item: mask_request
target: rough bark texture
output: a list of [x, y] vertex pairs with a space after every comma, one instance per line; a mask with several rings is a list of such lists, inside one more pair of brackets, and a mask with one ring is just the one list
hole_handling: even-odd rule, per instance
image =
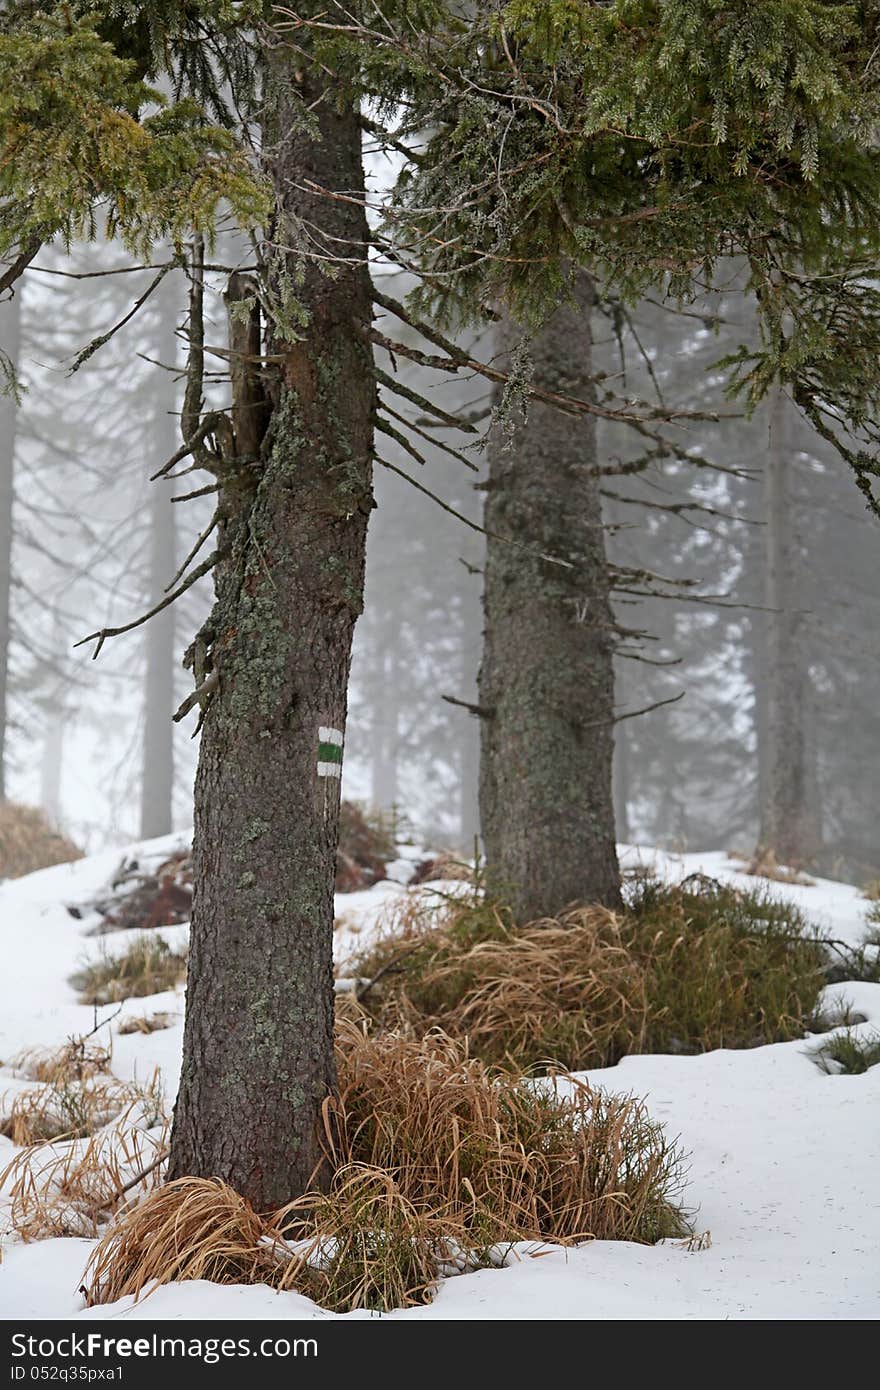
[[814, 748], [811, 744], [811, 684], [803, 652], [802, 631], [803, 617], [798, 611], [797, 548], [792, 471], [793, 445], [789, 404], [781, 390], [771, 398], [767, 463], [764, 482], [766, 635], [765, 646], [766, 674], [762, 716], [759, 726], [759, 756], [762, 764], [759, 857], [772, 853], [780, 864], [796, 866], [808, 863], [821, 847], [821, 830]]
[[[174, 685], [176, 662], [175, 609], [173, 605], [159, 612], [145, 629], [146, 663], [140, 833], [144, 839], [168, 834], [172, 828], [174, 767], [173, 739]], [[149, 607], [160, 602], [176, 570], [176, 536], [175, 513], [168, 481], [162, 480], [151, 484], [150, 511]], [[172, 457], [178, 446], [177, 422], [173, 413], [177, 407], [171, 377], [161, 372], [155, 408], [152, 458], [156, 469]], [[175, 282], [170, 276], [165, 283], [170, 287], [162, 297], [158, 359], [164, 363], [173, 364], [177, 357], [176, 338], [177, 303], [170, 291]]]
[[[509, 447], [499, 426], [490, 445], [490, 472], [486, 507], [485, 636], [480, 678], [481, 738], [480, 808], [487, 863], [492, 882], [523, 921], [555, 913], [572, 901], [620, 902], [620, 878], [615, 845], [612, 794], [613, 701], [612, 626], [598, 480], [590, 471], [597, 461], [593, 423], [532, 402]], [[576, 303], [561, 306], [531, 346], [535, 382], [553, 390], [586, 397], [591, 393], [591, 281], [583, 275], [576, 286]], [[517, 336], [514, 325], [504, 326], [501, 349], [509, 353]], [[541, 555], [563, 558], [570, 568], [542, 559]]]
[[[275, 320], [269, 325], [268, 349], [284, 359], [271, 388], [271, 414], [259, 461], [247, 461], [224, 485], [225, 522], [221, 539], [233, 547], [219, 577], [217, 603], [202, 640], [219, 683], [205, 717], [196, 787], [195, 884], [183, 1072], [172, 1137], [171, 1174], [219, 1174], [263, 1211], [303, 1192], [320, 1163], [318, 1124], [321, 1104], [334, 1087], [332, 957], [333, 891], [340, 788], [339, 778], [318, 775], [320, 728], [344, 730], [352, 634], [362, 603], [366, 526], [370, 509], [374, 380], [371, 360], [356, 329], [371, 317], [371, 295], [363, 251], [368, 229], [357, 203], [303, 192], [310, 184], [351, 194], [363, 187], [358, 115], [330, 111], [316, 88], [299, 89], [320, 124], [321, 140], [310, 139], [287, 86], [287, 58], [272, 54], [266, 98], [271, 166], [280, 211], [272, 240], [290, 248], [301, 216], [322, 229], [331, 250], [356, 258], [330, 278], [288, 250], [278, 253], [273, 272], [277, 298], [286, 288], [308, 307], [310, 318], [299, 342]], [[305, 282], [293, 282], [305, 263]]]
[[[14, 460], [16, 429], [16, 402], [10, 394], [0, 394], [0, 801], [6, 800], [6, 740], [8, 716], [8, 681], [11, 612], [10, 608], [14, 486]], [[2, 304], [2, 320], [3, 338], [0, 344], [15, 369], [18, 365], [20, 346], [21, 294], [20, 286], [17, 293]]]

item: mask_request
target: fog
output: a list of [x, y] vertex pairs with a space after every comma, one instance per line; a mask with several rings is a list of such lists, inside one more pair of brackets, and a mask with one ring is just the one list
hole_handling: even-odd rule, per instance
[[[803, 727], [803, 799], [811, 815], [809, 864], [829, 875], [864, 882], [880, 874], [873, 802], [880, 754], [876, 637], [880, 607], [875, 528], [844, 465], [790, 407], [785, 460], [787, 493], [781, 515], [787, 572], [777, 608], [767, 604], [767, 408], [750, 419], [722, 398], [716, 362], [750, 331], [734, 288], [684, 313], [646, 301], [630, 312], [606, 303], [593, 316], [601, 390], [633, 399], [687, 401], [727, 417], [678, 427], [675, 455], [631, 470], [644, 442], [618, 423], [602, 427], [599, 440], [609, 552], [613, 562], [662, 577], [623, 583], [615, 611], [627, 632], [617, 662], [615, 795], [619, 838], [681, 850], [724, 848], [750, 854], [759, 838], [761, 790], [769, 731], [762, 710], [781, 633], [786, 634], [787, 684]], [[95, 629], [132, 622], [155, 603], [212, 515], [210, 497], [172, 505], [169, 497], [197, 490], [203, 474], [149, 482], [178, 446], [187, 286], [175, 270], [135, 316], [72, 373], [77, 354], [128, 313], [154, 273], [103, 274], [127, 262], [119, 246], [77, 247], [72, 261], [47, 251], [0, 317], [0, 345], [18, 365], [20, 404], [5, 397], [0, 416], [2, 467], [13, 472], [5, 762], [7, 798], [45, 808], [52, 820], [86, 850], [191, 823], [195, 713], [174, 724], [170, 716], [192, 686], [180, 660], [208, 610], [211, 580], [203, 579], [150, 625], [110, 639], [93, 661], [94, 644], [74, 645]], [[421, 841], [472, 852], [478, 829], [479, 719], [472, 713], [481, 648], [481, 513], [493, 388], [473, 372], [448, 377], [379, 354], [379, 367], [450, 413], [464, 412], [478, 433], [440, 432], [452, 455], [419, 435], [380, 435], [376, 477], [368, 546], [367, 591], [353, 658], [343, 794], [393, 816]], [[209, 277], [208, 323], [217, 345], [226, 341], [221, 272]], [[494, 327], [466, 339], [469, 350], [491, 360]], [[221, 404], [227, 387], [219, 357], [209, 387]], [[386, 266], [379, 275], [399, 298], [408, 286]], [[170, 806], [160, 769], [174, 767]], [[142, 806], [144, 767], [156, 783]], [[229, 238], [224, 256], [242, 252]]]

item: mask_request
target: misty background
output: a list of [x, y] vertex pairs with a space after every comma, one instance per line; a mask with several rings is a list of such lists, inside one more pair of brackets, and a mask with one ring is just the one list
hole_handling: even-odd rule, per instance
[[[618, 838], [678, 850], [753, 850], [759, 834], [761, 782], [769, 737], [764, 696], [785, 639], [784, 683], [803, 733], [804, 799], [810, 814], [810, 867], [860, 884], [880, 875], [875, 808], [880, 721], [876, 698], [880, 607], [876, 530], [845, 466], [790, 408], [785, 440], [786, 495], [777, 510], [767, 507], [768, 408], [748, 421], [721, 398], [718, 360], [749, 336], [732, 268], [729, 286], [684, 311], [646, 301], [634, 311], [606, 302], [593, 317], [600, 391], [721, 411], [726, 419], [680, 426], [693, 466], [668, 457], [641, 464], [645, 444], [619, 424], [599, 427], [605, 511], [611, 561], [657, 575], [616, 595], [617, 618], [631, 633], [617, 659], [615, 798]], [[103, 273], [126, 260], [113, 245], [78, 249], [75, 262], [45, 252], [0, 319], [1, 348], [16, 365], [24, 393], [0, 399], [0, 704], [5, 705], [3, 763], [5, 798], [45, 808], [52, 821], [86, 851], [189, 825], [197, 743], [191, 738], [195, 714], [173, 725], [171, 716], [192, 685], [180, 659], [208, 610], [210, 581], [204, 580], [156, 619], [106, 643], [97, 660], [75, 642], [96, 628], [131, 621], [157, 602], [212, 515], [211, 497], [171, 503], [205, 481], [198, 473], [148, 482], [178, 447], [187, 284], [173, 271], [128, 324], [71, 373], [78, 352], [127, 314], [155, 272]], [[420, 841], [472, 853], [477, 828], [478, 721], [463, 707], [475, 697], [481, 642], [482, 536], [465, 522], [479, 522], [491, 399], [487, 381], [462, 374], [437, 386], [437, 373], [386, 359], [380, 367], [480, 428], [472, 445], [450, 429], [447, 445], [471, 463], [417, 438], [418, 459], [393, 435], [381, 437], [381, 454], [458, 516], [395, 473], [378, 466], [369, 538], [366, 607], [356, 630], [343, 794], [391, 814]], [[225, 343], [224, 276], [217, 274], [208, 306], [218, 347]], [[768, 605], [768, 540], [785, 571]], [[493, 352], [491, 325], [470, 341], [487, 360]], [[213, 390], [224, 400], [224, 362], [216, 357]], [[388, 270], [393, 295], [404, 297], [407, 281]]]

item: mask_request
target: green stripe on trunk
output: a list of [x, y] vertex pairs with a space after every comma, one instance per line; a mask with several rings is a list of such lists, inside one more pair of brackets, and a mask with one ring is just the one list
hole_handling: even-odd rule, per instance
[[324, 762], [341, 763], [343, 755], [342, 747], [338, 744], [319, 741], [318, 752], [318, 762]]

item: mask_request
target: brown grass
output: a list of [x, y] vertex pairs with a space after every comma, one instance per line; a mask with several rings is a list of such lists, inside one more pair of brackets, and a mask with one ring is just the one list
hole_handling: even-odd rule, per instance
[[474, 883], [477, 878], [473, 865], [462, 860], [448, 851], [444, 851], [434, 857], [417, 863], [409, 882], [411, 886], [433, 881], [462, 881]]
[[136, 997], [144, 997], [172, 990], [185, 979], [187, 955], [170, 948], [162, 937], [146, 932], [132, 936], [122, 953], [114, 954], [106, 951], [97, 959], [90, 961], [71, 977], [71, 984], [78, 990], [83, 1003], [101, 1005]]
[[795, 907], [770, 898], [762, 889], [750, 892], [698, 878], [670, 888], [645, 879], [630, 887], [630, 907], [619, 915], [598, 907], [576, 909], [553, 919], [516, 927], [503, 907], [476, 900], [448, 904], [437, 927], [415, 920], [405, 935], [395, 931], [378, 939], [351, 963], [351, 972], [374, 985], [360, 993], [364, 1006], [382, 1026], [426, 1033], [435, 1027], [467, 1043], [485, 1061], [527, 1070], [549, 1062], [571, 1071], [612, 1065], [628, 1053], [659, 1051], [696, 1052], [718, 1047], [745, 1047], [799, 1037], [816, 1006], [827, 962], [821, 945], [807, 936], [804, 919]]
[[457, 958], [441, 952], [425, 972], [424, 987], [435, 994], [440, 1012], [436, 1023], [458, 1036], [467, 1038], [474, 1053], [485, 1061], [516, 1068], [573, 1063], [587, 1057], [615, 1057], [642, 1049], [647, 1022], [646, 971], [624, 945], [619, 919], [604, 908], [586, 908], [566, 914], [557, 921], [537, 922], [500, 940], [479, 942]]
[[84, 854], [76, 845], [53, 827], [42, 810], [5, 801], [0, 806], [0, 878], [17, 878], [43, 868], [80, 859]]
[[74, 1038], [67, 1043], [52, 1049], [26, 1049], [9, 1064], [14, 1073], [29, 1080], [60, 1086], [84, 1081], [109, 1071], [112, 1054], [112, 1048], [89, 1042], [82, 1038]]
[[124, 1018], [117, 1028], [117, 1032], [121, 1035], [141, 1034], [145, 1035], [172, 1027], [176, 1021], [177, 1016], [171, 1013], [158, 1011], [148, 1015], [135, 1015]]
[[740, 872], [752, 876], [789, 884], [804, 886], [815, 886], [815, 881], [798, 868], [779, 864], [774, 851], [757, 849], [753, 855], [731, 850], [728, 854], [729, 859], [742, 862], [746, 865]]
[[0, 1186], [5, 1187], [10, 1203], [10, 1224], [19, 1237], [27, 1242], [64, 1236], [96, 1238], [115, 1210], [135, 1192], [139, 1197], [155, 1189], [162, 1182], [158, 1160], [165, 1154], [165, 1131], [157, 1133], [130, 1127], [123, 1118], [112, 1131], [81, 1141], [37, 1145], [19, 1152], [0, 1175]]
[[263, 1240], [270, 1228], [237, 1193], [219, 1179], [181, 1178], [158, 1189], [123, 1214], [97, 1246], [84, 1273], [88, 1306], [115, 1301], [128, 1294], [138, 1297], [149, 1285], [196, 1279], [228, 1284], [273, 1282], [279, 1263], [271, 1243]]
[[18, 1146], [31, 1146], [61, 1139], [81, 1139], [93, 1134], [145, 1101], [155, 1110], [161, 1110], [161, 1094], [157, 1075], [146, 1087], [104, 1076], [92, 1075], [80, 1080], [73, 1079], [66, 1073], [58, 1072], [53, 1080], [15, 1093], [7, 1105], [8, 1093], [0, 1101], [5, 1111], [0, 1121], [0, 1132]]
[[419, 1038], [387, 1033], [372, 1034], [354, 1024], [341, 1022], [337, 1058], [340, 1097], [335, 1113], [327, 1115], [331, 1153], [336, 1167], [358, 1164], [389, 1172], [407, 1201], [469, 1232], [470, 1244], [483, 1247], [503, 1241], [545, 1239], [568, 1241], [590, 1238], [652, 1241], [675, 1232], [684, 1221], [672, 1198], [681, 1180], [681, 1156], [634, 1098], [607, 1095], [572, 1077], [531, 1080], [487, 1066], [460, 1043], [438, 1032]]
[[682, 1156], [634, 1098], [608, 1096], [572, 1079], [530, 1081], [485, 1067], [451, 1039], [436, 1034], [420, 1040], [384, 1034], [373, 1037], [351, 1024], [339, 1025], [340, 1097], [326, 1108], [326, 1142], [335, 1173], [329, 1193], [312, 1192], [263, 1220], [223, 1182], [189, 1179], [173, 1182], [123, 1213], [97, 1246], [86, 1274], [88, 1303], [106, 1303], [172, 1280], [206, 1278], [221, 1282], [266, 1283], [278, 1289], [298, 1289], [334, 1312], [366, 1307], [385, 1310], [427, 1300], [443, 1272], [501, 1263], [515, 1241], [567, 1243], [590, 1238], [652, 1241], [690, 1231], [676, 1199], [682, 1182]]
[[353, 1164], [336, 1173], [329, 1193], [310, 1193], [278, 1214], [275, 1224], [308, 1234], [276, 1272], [276, 1287], [296, 1289], [331, 1311], [343, 1313], [362, 1308], [381, 1311], [431, 1302], [445, 1258], [458, 1249], [451, 1224], [415, 1206], [402, 1193], [388, 1172]]

